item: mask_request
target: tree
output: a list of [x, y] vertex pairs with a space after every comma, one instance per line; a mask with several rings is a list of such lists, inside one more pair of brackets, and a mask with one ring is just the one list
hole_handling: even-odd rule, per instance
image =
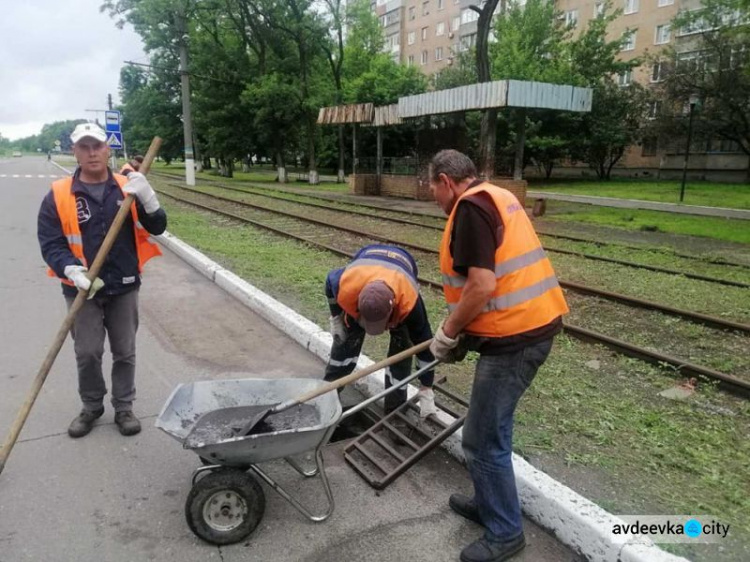
[[610, 180], [611, 170], [624, 154], [626, 149], [640, 140], [647, 109], [648, 94], [644, 88], [636, 83], [623, 88], [610, 79], [605, 79], [594, 87], [592, 110], [581, 119], [580, 126], [576, 132], [576, 140], [572, 143], [571, 156], [575, 159], [586, 161], [600, 179]]
[[664, 100], [659, 121], [661, 136], [685, 137], [687, 121], [684, 117], [684, 110], [691, 98], [699, 100], [700, 108], [695, 121], [695, 127], [700, 136], [709, 138], [716, 137], [734, 142], [746, 154], [750, 157], [750, 26], [743, 10], [743, 0], [704, 0], [703, 9], [681, 13], [673, 22], [672, 27], [695, 32], [689, 50], [682, 46], [668, 50], [661, 64], [666, 77], [659, 91]]
[[[476, 62], [478, 83], [492, 81], [488, 44], [488, 40], [493, 17], [499, 0], [487, 0], [481, 8], [471, 4], [469, 8], [478, 13], [479, 17], [477, 24]], [[483, 111], [480, 132], [480, 156], [479, 175], [489, 179], [495, 174], [495, 155], [497, 120], [498, 108], [490, 108]], [[501, 7], [501, 13], [505, 11], [506, 0], [502, 0]]]

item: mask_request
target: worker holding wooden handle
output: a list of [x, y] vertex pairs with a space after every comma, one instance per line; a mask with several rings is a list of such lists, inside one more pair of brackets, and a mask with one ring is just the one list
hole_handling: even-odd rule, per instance
[[[64, 298], [70, 309], [80, 289], [89, 292], [88, 298], [76, 316], [71, 329], [78, 370], [78, 388], [83, 407], [68, 429], [69, 436], [76, 438], [86, 436], [104, 412], [104, 399], [107, 389], [102, 370], [105, 333], [108, 337], [113, 361], [111, 378], [114, 419], [122, 435], [136, 435], [142, 428], [132, 409], [135, 398], [136, 333], [138, 326], [138, 296], [143, 266], [151, 258], [162, 254], [151, 236], [165, 232], [167, 219], [154, 191], [143, 174], [133, 171], [126, 177], [112, 172], [107, 164], [110, 154], [106, 133], [95, 124], [85, 123], [77, 126], [71, 136], [73, 151], [79, 166], [73, 176], [55, 181], [42, 203], [38, 218], [38, 237], [43, 257], [49, 267], [48, 274], [61, 280]], [[129, 194], [137, 199], [115, 240], [97, 278], [91, 281], [87, 269], [93, 262], [124, 200]]]

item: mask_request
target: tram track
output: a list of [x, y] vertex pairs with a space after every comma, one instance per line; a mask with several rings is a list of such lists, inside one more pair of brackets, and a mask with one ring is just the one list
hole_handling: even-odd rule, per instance
[[[750, 334], [750, 325], [704, 314], [684, 310], [654, 302], [588, 286], [578, 283], [560, 280], [560, 285], [564, 288], [583, 295], [599, 297], [637, 308], [648, 309], [678, 317], [713, 328], [741, 332]], [[440, 253], [433, 248], [400, 240], [396, 240], [387, 236], [351, 228], [277, 209], [224, 197], [194, 189], [170, 184], [179, 189], [225, 202], [272, 213], [307, 222], [328, 228], [335, 228], [366, 240], [367, 239], [393, 244], [431, 256], [436, 256]], [[368, 218], [375, 218], [368, 215]]]
[[[349, 258], [363, 245], [376, 241], [392, 243], [405, 246], [403, 243], [380, 236], [281, 211], [230, 199], [179, 186], [179, 189], [251, 210], [258, 215], [266, 215], [265, 221], [260, 217], [251, 218], [178, 196], [162, 189], [156, 189], [159, 193], [182, 203], [261, 228], [282, 236]], [[738, 377], [668, 355], [652, 351], [566, 322], [565, 329], [569, 335], [586, 342], [601, 344], [619, 353], [657, 365], [668, 365], [684, 376], [705, 378], [717, 381], [721, 387], [731, 392], [750, 397], [750, 383]], [[680, 316], [692, 321], [706, 324], [715, 323], [713, 327], [750, 332], [750, 326], [737, 323], [730, 328], [725, 320], [676, 309], [671, 312], [661, 305], [617, 294], [619, 298], [646, 303], [655, 306], [654, 310]], [[347, 237], [337, 236], [335, 246], [316, 240], [316, 236], [326, 239], [332, 236], [321, 232], [317, 229], [335, 229], [347, 233]], [[436, 290], [442, 290], [442, 285], [434, 280], [420, 277], [419, 282]], [[418, 251], [433, 256], [438, 252], [421, 246]], [[281, 219], [267, 218], [277, 214]], [[640, 306], [647, 309], [652, 306]]]
[[[297, 192], [280, 188], [274, 188], [252, 184], [243, 188], [222, 184], [219, 180], [203, 179], [213, 187], [290, 202], [331, 210], [336, 210], [353, 214], [372, 217], [371, 213], [349, 209], [330, 207], [331, 203], [338, 205], [376, 210], [382, 213], [388, 213], [411, 216], [411, 220], [379, 215], [378, 218], [401, 224], [423, 227], [429, 229], [443, 231], [444, 217], [412, 210], [397, 209], [363, 202], [352, 202], [332, 197]], [[639, 268], [732, 286], [748, 288], [750, 284], [736, 281], [707, 276], [656, 266], [568, 250], [545, 244], [545, 249], [551, 252], [572, 255], [589, 259], [613, 263], [630, 267]], [[646, 248], [635, 245], [609, 242], [550, 232], [536, 227], [537, 234], [545, 237], [598, 246], [612, 246], [623, 249], [642, 251]], [[648, 250], [670, 256], [716, 266], [750, 270], [750, 265], [720, 260], [709, 260], [693, 255], [660, 248]], [[300, 201], [293, 198], [304, 198], [327, 202], [328, 205]], [[158, 172], [161, 176], [176, 179], [184, 179], [180, 176]], [[434, 223], [420, 222], [412, 219], [418, 217]], [[287, 196], [277, 195], [284, 192]]]

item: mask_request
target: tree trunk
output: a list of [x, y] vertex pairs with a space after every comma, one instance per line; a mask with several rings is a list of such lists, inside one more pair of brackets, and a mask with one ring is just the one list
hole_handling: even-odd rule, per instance
[[338, 130], [339, 157], [339, 161], [337, 179], [337, 183], [345, 183], [345, 174], [344, 170], [345, 162], [344, 133], [343, 125], [339, 125]]
[[488, 109], [483, 112], [481, 121], [480, 134], [480, 166], [479, 172], [480, 176], [488, 180], [494, 176], [495, 168], [496, 134], [497, 122], [497, 109]]

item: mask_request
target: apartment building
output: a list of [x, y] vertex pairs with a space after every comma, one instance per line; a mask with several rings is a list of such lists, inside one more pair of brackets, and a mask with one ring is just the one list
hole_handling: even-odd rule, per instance
[[[432, 75], [452, 64], [456, 55], [475, 46], [476, 42], [478, 14], [468, 6], [484, 4], [481, 0], [373, 0], [372, 7], [379, 17], [385, 32], [386, 42], [385, 48], [397, 62], [417, 66], [427, 75]], [[614, 0], [613, 7], [623, 12], [609, 27], [610, 38], [628, 37], [620, 55], [623, 60], [639, 59], [645, 61], [642, 65], [617, 77], [618, 83], [624, 87], [635, 81], [648, 87], [657, 85], [664, 77], [666, 67], [657, 58], [665, 46], [675, 46], [685, 61], [698, 57], [700, 29], [672, 29], [671, 21], [680, 11], [698, 9], [701, 4], [700, 0]], [[707, 177], [731, 179], [744, 177], [748, 166], [747, 156], [733, 143], [716, 139], [696, 139], [692, 147], [690, 168]], [[618, 173], [657, 175], [670, 178], [682, 169], [684, 149], [676, 138], [669, 146], [661, 146], [656, 139], [645, 139], [642, 144], [630, 148], [618, 167]], [[602, 13], [605, 8], [605, 0], [554, 0], [560, 18], [580, 31], [586, 28], [589, 21]], [[659, 102], [654, 102], [646, 110], [647, 115], [654, 119], [661, 108]], [[517, 0], [523, 5], [526, 0]]]

